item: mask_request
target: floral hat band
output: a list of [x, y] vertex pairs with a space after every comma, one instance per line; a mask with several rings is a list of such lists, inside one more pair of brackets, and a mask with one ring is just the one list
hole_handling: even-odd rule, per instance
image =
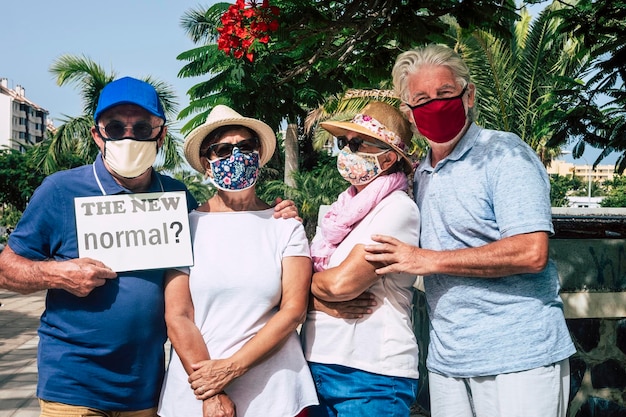
[[360, 114], [355, 115], [352, 122], [369, 130], [374, 133], [377, 137], [381, 138], [383, 141], [395, 146], [404, 151], [406, 145], [399, 136], [374, 118], [366, 114], [358, 113]]

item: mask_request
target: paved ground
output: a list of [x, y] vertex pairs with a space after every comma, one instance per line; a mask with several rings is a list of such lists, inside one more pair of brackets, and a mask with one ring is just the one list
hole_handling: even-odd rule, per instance
[[[46, 291], [27, 295], [23, 295], [0, 289], [0, 417], [39, 417], [40, 408], [36, 397], [37, 371], [36, 363], [38, 342], [37, 329], [39, 325], [39, 319], [44, 309]], [[169, 356], [169, 342], [166, 342], [166, 361]]]
[[40, 315], [43, 311], [45, 292], [40, 292], [29, 295], [22, 295], [0, 289], [0, 353], [0, 417], [39, 417], [39, 406], [35, 395], [36, 391], [37, 375], [36, 361], [38, 337], [37, 330]]
[[[39, 405], [36, 397], [37, 371], [36, 362], [38, 338], [37, 331], [40, 316], [44, 309], [45, 291], [29, 295], [22, 295], [0, 289], [0, 417], [39, 417]], [[419, 417], [424, 415], [415, 410], [410, 416]], [[169, 353], [169, 343], [166, 343], [166, 353]]]

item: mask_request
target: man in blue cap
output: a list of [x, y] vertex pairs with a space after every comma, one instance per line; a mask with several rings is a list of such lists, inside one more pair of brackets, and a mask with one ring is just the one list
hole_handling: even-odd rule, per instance
[[92, 164], [56, 173], [46, 178], [33, 195], [27, 208], [0, 257], [0, 287], [22, 293], [47, 290], [46, 309], [41, 318], [39, 333], [37, 396], [40, 400], [42, 416], [109, 416], [140, 417], [155, 416], [164, 369], [164, 344], [166, 340], [163, 293], [164, 269], [157, 269], [116, 273], [101, 262], [90, 258], [79, 258], [73, 198], [143, 192], [186, 191], [189, 211], [197, 206], [197, 202], [181, 182], [158, 173], [152, 167], [159, 149], [163, 144], [167, 130], [165, 115], [157, 93], [150, 84], [127, 76], [107, 84], [101, 92], [91, 132], [100, 152]]

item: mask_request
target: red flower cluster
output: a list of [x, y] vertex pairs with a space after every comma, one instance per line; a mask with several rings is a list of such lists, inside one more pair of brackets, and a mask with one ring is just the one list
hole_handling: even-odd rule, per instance
[[278, 7], [269, 5], [269, 0], [263, 0], [261, 5], [255, 0], [250, 0], [247, 4], [245, 0], [236, 0], [235, 4], [230, 6], [226, 12], [222, 15], [221, 20], [222, 26], [217, 29], [220, 35], [217, 42], [219, 50], [223, 50], [227, 55], [232, 52], [234, 57], [239, 59], [245, 56], [251, 63], [254, 58], [254, 49], [253, 47], [255, 40], [266, 45], [270, 37], [270, 33], [276, 31], [279, 26], [277, 18], [279, 11]]

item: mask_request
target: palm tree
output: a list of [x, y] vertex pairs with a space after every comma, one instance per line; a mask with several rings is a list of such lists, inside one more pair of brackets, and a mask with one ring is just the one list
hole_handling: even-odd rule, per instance
[[[102, 67], [86, 56], [61, 55], [50, 67], [50, 72], [55, 75], [59, 86], [70, 84], [77, 84], [83, 103], [83, 114], [76, 116], [67, 116], [49, 139], [40, 143], [34, 153], [34, 159], [37, 166], [47, 175], [64, 167], [63, 161], [66, 156], [72, 154], [77, 156], [83, 161], [90, 161], [94, 159], [98, 150], [91, 136], [90, 129], [93, 124], [93, 117], [100, 92], [105, 85], [114, 80], [117, 76], [115, 72], [107, 73]], [[179, 151], [180, 140], [168, 131], [163, 147], [158, 169], [178, 170], [184, 162]], [[147, 76], [144, 80], [153, 85], [156, 89], [168, 119], [174, 120], [177, 105], [172, 87], [165, 83]]]
[[534, 21], [525, 8], [521, 8], [521, 19], [512, 26], [510, 38], [502, 38], [489, 31], [477, 30], [467, 33], [459, 28], [455, 22], [450, 21], [451, 27], [449, 45], [458, 51], [470, 68], [473, 80], [477, 87], [477, 122], [488, 128], [514, 132], [534, 149], [544, 164], [548, 164], [560, 151], [560, 145], [551, 141], [552, 131], [549, 127], [554, 120], [550, 113], [559, 102], [560, 98], [552, 93], [566, 85], [564, 79], [581, 77], [591, 66], [589, 51], [574, 37], [558, 29], [561, 19], [553, 12], [562, 7], [561, 2], [555, 2], [543, 10]]

